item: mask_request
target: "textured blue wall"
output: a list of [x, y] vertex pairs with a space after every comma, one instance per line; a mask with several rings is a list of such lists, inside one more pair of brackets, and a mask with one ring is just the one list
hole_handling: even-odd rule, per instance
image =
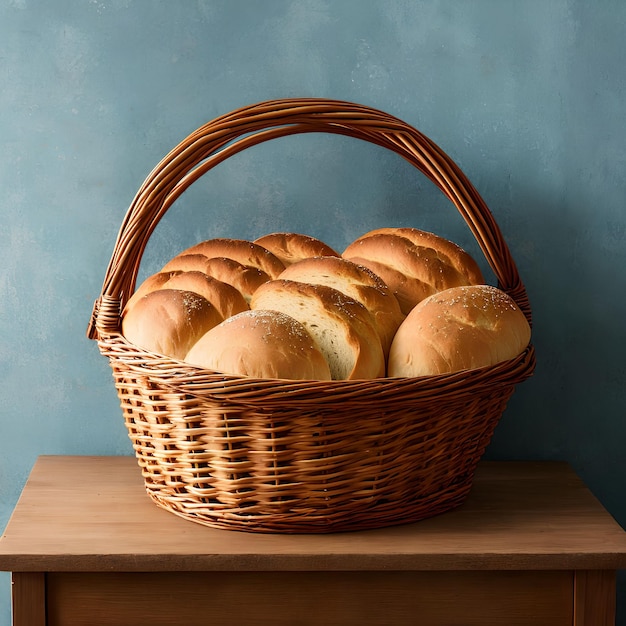
[[[84, 333], [125, 210], [148, 171], [176, 144], [203, 122], [246, 104], [277, 97], [314, 96], [351, 100], [386, 110], [424, 131], [458, 162], [489, 204], [511, 248], [532, 301], [539, 363], [534, 378], [518, 389], [487, 453], [492, 458], [564, 459], [570, 462], [620, 523], [626, 527], [626, 329], [626, 42], [626, 4], [618, 0], [419, 1], [327, 0], [284, 1], [4, 0], [0, 5], [0, 357], [0, 528], [4, 527], [35, 458], [40, 454], [131, 454], [107, 363]], [[145, 255], [142, 272], [150, 272], [187, 244], [214, 235], [253, 237], [279, 228], [304, 231], [340, 248], [364, 230], [380, 225], [416, 225], [446, 235], [480, 256], [463, 222], [441, 195], [401, 159], [378, 148], [349, 139], [321, 135], [284, 139], [250, 150], [221, 165], [185, 194], [160, 224]], [[9, 577], [0, 576], [0, 626], [9, 625]], [[626, 580], [619, 576], [619, 624], [626, 625]]]

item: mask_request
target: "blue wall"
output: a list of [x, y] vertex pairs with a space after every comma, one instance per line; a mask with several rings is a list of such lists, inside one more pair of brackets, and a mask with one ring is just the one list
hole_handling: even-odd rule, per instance
[[[0, 280], [0, 529], [4, 527], [34, 460], [40, 454], [131, 454], [107, 363], [84, 333], [121, 220], [133, 195], [151, 168], [177, 143], [205, 121], [246, 104], [277, 97], [314, 96], [352, 100], [393, 113], [426, 133], [455, 159], [483, 195], [503, 231], [531, 297], [539, 362], [534, 378], [518, 389], [487, 452], [490, 458], [564, 459], [570, 462], [622, 526], [626, 526], [626, 365], [626, 173], [626, 4], [618, 0], [429, 1], [425, 0], [172, 1], [120, 0], [6, 0], [0, 4]], [[399, 157], [355, 140], [321, 135], [283, 139], [245, 152], [217, 168], [184, 195], [159, 226], [145, 255], [142, 272], [149, 272], [192, 241], [217, 235], [251, 238], [278, 228], [304, 231], [340, 248], [364, 230], [380, 225], [414, 225], [446, 235], [481, 256], [462, 220], [439, 193]], [[0, 626], [9, 625], [9, 577], [0, 576]], [[626, 625], [626, 578], [619, 576], [619, 624]]]

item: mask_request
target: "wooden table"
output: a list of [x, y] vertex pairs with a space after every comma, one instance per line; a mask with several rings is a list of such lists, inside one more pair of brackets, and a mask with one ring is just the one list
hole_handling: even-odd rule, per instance
[[215, 530], [181, 519], [149, 501], [134, 457], [39, 457], [0, 543], [0, 569], [13, 572], [13, 616], [15, 626], [68, 625], [195, 624], [306, 625], [458, 625], [607, 626], [615, 621], [615, 571], [626, 567], [626, 535], [565, 463], [484, 462], [480, 465], [470, 497], [458, 510], [414, 524], [370, 531], [325, 535], [274, 535]]

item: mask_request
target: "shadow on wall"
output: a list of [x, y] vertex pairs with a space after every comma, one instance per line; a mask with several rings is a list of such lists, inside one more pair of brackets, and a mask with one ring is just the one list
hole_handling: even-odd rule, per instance
[[[593, 210], [597, 200], [585, 197], [553, 199], [539, 190], [524, 189], [523, 195], [515, 201], [503, 220], [498, 219], [529, 295], [533, 314], [533, 341], [536, 348], [537, 366], [533, 377], [519, 386], [509, 404], [485, 454], [485, 458], [502, 460], [511, 459], [566, 460], [570, 464], [621, 527], [626, 528], [626, 456], [623, 451], [626, 438], [626, 362], [623, 357], [626, 335], [626, 273], [618, 269], [626, 266], [626, 239], [623, 231], [609, 229], [604, 215]], [[617, 573], [617, 624], [626, 618], [626, 575], [626, 571]]]
[[[623, 348], [626, 344], [626, 275], [615, 268], [624, 266], [625, 246], [610, 251], [603, 222], [590, 210], [577, 212], [574, 208], [526, 192], [524, 198], [517, 202], [503, 230], [529, 294], [533, 313], [533, 339], [537, 354], [537, 367], [532, 379], [520, 385], [509, 404], [486, 453], [487, 458], [559, 459], [569, 462], [603, 504], [622, 526], [626, 528], [626, 457], [623, 452], [626, 430], [624, 399], [626, 387], [626, 365], [623, 358]], [[594, 206], [580, 197], [575, 206]]]

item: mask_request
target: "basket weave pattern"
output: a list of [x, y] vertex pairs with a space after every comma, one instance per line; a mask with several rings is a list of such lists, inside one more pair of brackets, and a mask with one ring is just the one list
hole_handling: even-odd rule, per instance
[[474, 471], [516, 385], [531, 375], [535, 364], [532, 345], [519, 357], [492, 367], [442, 376], [351, 381], [302, 381], [264, 380], [222, 375], [148, 352], [129, 343], [121, 334], [121, 311], [134, 289], [142, 253], [157, 223], [185, 189], [219, 163], [245, 148], [277, 137], [308, 132], [337, 133], [372, 142], [400, 154], [437, 185], [460, 212], [476, 238], [500, 285], [518, 304], [530, 322], [530, 305], [512, 257], [492, 216], [474, 187], [444, 152], [411, 126], [383, 112], [346, 102], [307, 99], [266, 102], [234, 111], [199, 128], [164, 158], [141, 186], [122, 224], [100, 296], [96, 301], [88, 334], [110, 362], [126, 425], [150, 496], [160, 506], [187, 519], [218, 528], [263, 532], [330, 532], [371, 528], [419, 520], [460, 506], [471, 487]]

